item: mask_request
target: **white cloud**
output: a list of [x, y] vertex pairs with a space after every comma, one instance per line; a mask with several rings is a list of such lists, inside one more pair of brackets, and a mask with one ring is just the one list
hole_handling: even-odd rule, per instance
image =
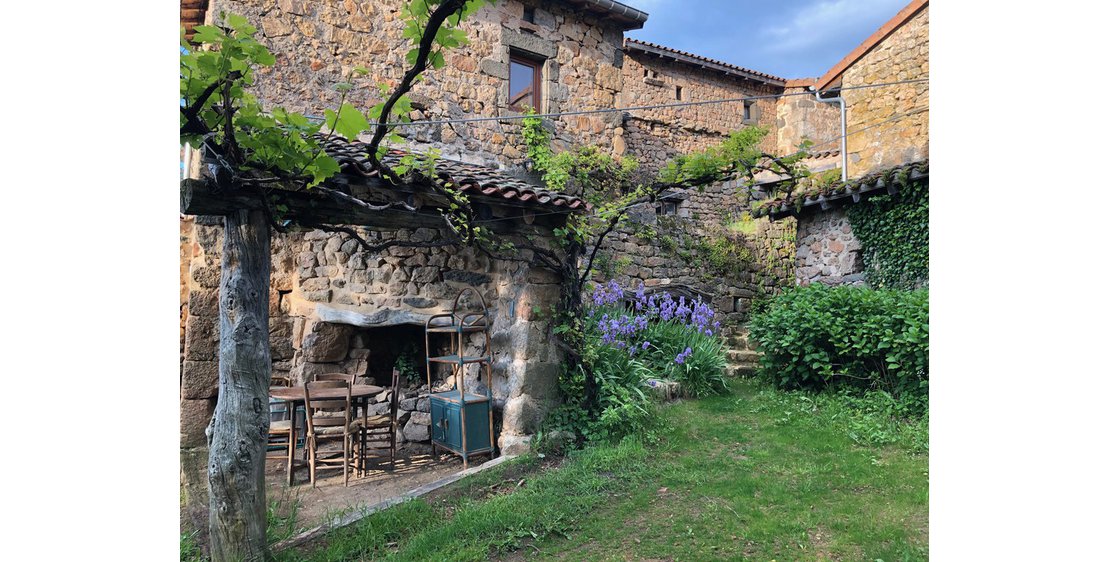
[[759, 32], [762, 37], [773, 42], [765, 46], [765, 52], [786, 54], [804, 50], [834, 38], [852, 34], [863, 25], [876, 29], [906, 4], [908, 0], [816, 0], [797, 10], [779, 25], [765, 27]]

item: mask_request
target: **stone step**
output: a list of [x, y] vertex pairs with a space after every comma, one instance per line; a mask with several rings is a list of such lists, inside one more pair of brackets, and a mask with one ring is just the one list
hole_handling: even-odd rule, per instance
[[756, 349], [756, 343], [748, 338], [747, 334], [735, 335], [725, 338], [725, 346], [728, 347], [737, 349], [752, 350]]
[[762, 354], [758, 352], [744, 349], [736, 349], [734, 348], [726, 350], [726, 358], [730, 364], [753, 364], [757, 365]]

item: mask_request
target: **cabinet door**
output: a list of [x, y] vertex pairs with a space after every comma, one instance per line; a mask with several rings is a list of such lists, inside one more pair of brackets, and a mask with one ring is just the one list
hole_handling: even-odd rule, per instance
[[444, 401], [432, 399], [430, 404], [431, 408], [431, 437], [433, 441], [445, 442], [445, 433], [443, 427], [443, 423], [445, 412]]

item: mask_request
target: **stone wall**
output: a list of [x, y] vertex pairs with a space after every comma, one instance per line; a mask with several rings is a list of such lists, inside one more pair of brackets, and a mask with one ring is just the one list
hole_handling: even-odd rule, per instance
[[[847, 102], [848, 132], [872, 126], [867, 130], [848, 137], [848, 178], [859, 177], [873, 171], [928, 158], [929, 150], [928, 120], [929, 92], [928, 81], [887, 87], [845, 90], [842, 95]], [[844, 71], [842, 80], [845, 87], [915, 79], [927, 76], [929, 71], [929, 43], [928, 32], [929, 10], [928, 5]]]
[[[453, 248], [391, 248], [378, 253], [367, 253], [348, 235], [312, 231], [271, 234], [272, 260], [270, 295], [270, 341], [273, 376], [288, 376], [296, 386], [322, 372], [354, 373], [366, 381], [386, 385], [390, 382], [373, 374], [391, 370], [396, 354], [376, 356], [367, 329], [402, 327], [415, 334], [423, 358], [423, 325], [429, 315], [450, 311], [458, 291], [473, 286], [487, 301], [492, 319], [493, 383], [494, 409], [500, 428], [497, 447], [504, 453], [520, 453], [538, 428], [545, 412], [557, 402], [556, 383], [562, 357], [550, 341], [550, 325], [533, 311], [550, 309], [561, 294], [557, 278], [551, 273], [514, 262], [498, 262], [472, 251]], [[184, 328], [181, 374], [181, 479], [187, 501], [186, 512], [195, 528], [206, 528], [207, 442], [205, 431], [214, 410], [218, 387], [218, 299], [223, 221], [206, 216], [182, 222], [183, 287], [186, 303], [182, 309]], [[428, 440], [429, 415], [419, 404], [419, 395], [428, 391], [423, 384], [424, 364], [418, 363], [419, 379], [405, 386], [400, 440]], [[367, 240], [378, 242], [394, 236], [416, 241], [431, 235], [429, 230], [382, 232], [359, 229]], [[467, 373], [467, 387], [484, 393], [485, 385], [478, 385], [476, 369]], [[519, 225], [518, 236], [542, 236], [541, 228]], [[467, 346], [471, 351], [480, 343], [471, 339]]]
[[802, 141], [807, 139], [820, 145], [812, 147], [813, 151], [840, 150], [840, 117], [838, 104], [833, 104], [818, 102], [807, 86], [813, 84], [813, 79], [788, 81], [784, 94], [805, 94], [783, 96], [775, 105], [776, 118], [775, 135], [775, 148], [778, 155], [785, 155], [795, 152]]
[[[773, 131], [776, 123], [773, 99], [755, 100], [751, 121], [744, 120], [744, 102], [732, 102], [628, 112], [622, 128], [617, 130], [619, 139], [613, 147], [616, 152], [635, 156], [643, 166], [656, 169], [675, 155], [701, 150], [718, 143], [730, 132], [755, 124]], [[624, 107], [713, 100], [773, 94], [782, 90], [773, 86], [756, 86], [749, 82], [717, 72], [694, 68], [681, 62], [670, 62], [639, 53], [625, 53], [623, 71], [623, 89], [619, 99]], [[770, 151], [775, 148], [774, 132], [766, 139], [764, 149]], [[675, 87], [681, 87], [681, 100], [677, 99]]]
[[796, 277], [798, 285], [807, 285], [814, 282], [819, 282], [832, 285], [847, 284], [864, 284], [863, 263], [860, 253], [861, 245], [854, 235], [844, 209], [840, 208], [828, 211], [809, 214], [797, 219], [797, 256]]
[[[447, 51], [445, 68], [425, 72], [425, 80], [416, 83], [410, 95], [416, 108], [411, 115], [413, 120], [515, 115], [508, 107], [509, 49], [518, 49], [543, 58], [542, 112], [614, 107], [621, 87], [622, 31], [617, 24], [586, 12], [570, 10], [563, 3], [528, 1], [535, 9], [534, 24], [522, 20], [525, 4], [518, 0], [505, 0], [483, 7], [462, 24], [471, 44]], [[401, 0], [310, 2], [306, 0], [214, 0], [210, 15], [225, 10], [242, 14], [261, 29], [260, 40], [276, 54], [275, 66], [257, 72], [257, 91], [265, 105], [277, 104], [318, 116], [338, 104], [338, 94], [331, 88], [357, 65], [371, 71], [347, 97], [356, 107], [367, 109], [381, 101], [376, 84], [396, 84], [407, 67], [403, 59], [411, 44], [402, 35]], [[519, 120], [398, 128], [415, 149], [441, 148], [444, 157], [489, 165], [518, 166], [524, 162]], [[553, 122], [557, 145], [593, 144], [609, 148], [619, 121], [619, 114], [558, 117]]]
[[[849, 180], [872, 172], [928, 158], [928, 82], [841, 91], [847, 107], [847, 130], [861, 132], [848, 136], [847, 143]], [[830, 284], [865, 284], [860, 244], [853, 234], [844, 209], [814, 212], [798, 219], [797, 283], [803, 285], [815, 282]], [[916, 79], [928, 75], [928, 10], [926, 6], [845, 70], [842, 76], [842, 87], [848, 87]], [[816, 113], [808, 107], [801, 107], [803, 97], [784, 98], [778, 109], [783, 120], [779, 129], [780, 147], [795, 134], [794, 130], [810, 123], [818, 130], [829, 120], [819, 116], [838, 109], [831, 103], [825, 113]]]
[[693, 191], [686, 193], [677, 216], [658, 216], [654, 207], [645, 204], [631, 211], [629, 225], [609, 236], [599, 253], [599, 262], [593, 276], [596, 282], [614, 278], [625, 287], [636, 287], [642, 284], [654, 290], [672, 291], [687, 288], [704, 297], [720, 315], [727, 336], [737, 332], [746, 321], [753, 299], [764, 297], [791, 283], [793, 278], [795, 222], [791, 219], [772, 222], [765, 218], [754, 220], [745, 212], [750, 208], [747, 193], [738, 182], [727, 182], [721, 185], [709, 186], [703, 192]]

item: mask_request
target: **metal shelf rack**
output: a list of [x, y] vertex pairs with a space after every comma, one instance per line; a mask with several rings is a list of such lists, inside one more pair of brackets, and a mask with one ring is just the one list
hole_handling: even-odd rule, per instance
[[[433, 454], [437, 456], [439, 447], [462, 456], [464, 469], [468, 468], [469, 456], [488, 453], [495, 456], [492, 402], [492, 357], [490, 333], [491, 320], [485, 300], [476, 289], [468, 287], [461, 290], [454, 300], [452, 312], [434, 315], [426, 321], [425, 334], [426, 368], [429, 393], [432, 387], [432, 363], [449, 364], [454, 380], [454, 388], [448, 391], [430, 394], [431, 426], [431, 439]], [[483, 371], [485, 375], [486, 395], [466, 392], [465, 367], [473, 364], [479, 365], [479, 382]], [[429, 336], [434, 333], [450, 335], [450, 349], [448, 355], [432, 356]], [[484, 346], [477, 355], [465, 355], [465, 335], [484, 333]], [[467, 292], [472, 292], [481, 306], [480, 312], [460, 310], [460, 301]]]

